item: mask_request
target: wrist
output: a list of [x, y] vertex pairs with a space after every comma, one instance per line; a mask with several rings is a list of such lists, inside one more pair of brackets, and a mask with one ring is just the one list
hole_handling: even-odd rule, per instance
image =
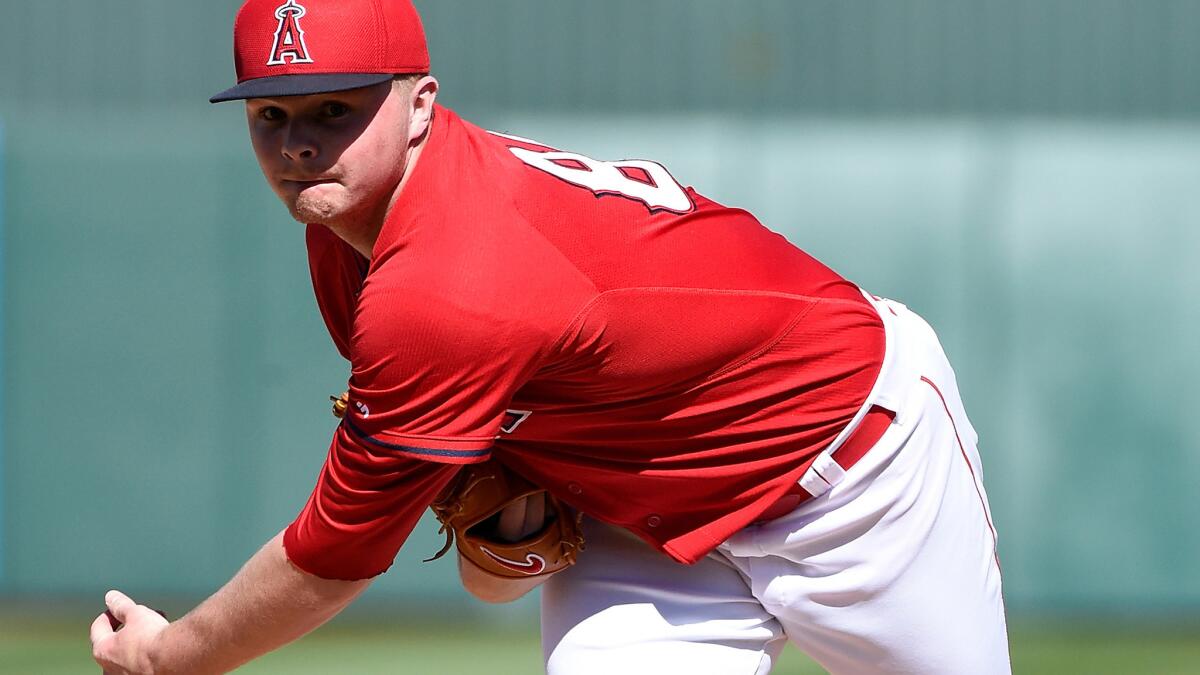
[[190, 667], [185, 662], [184, 656], [186, 652], [187, 631], [181, 620], [169, 624], [154, 635], [145, 651], [147, 671], [158, 675], [173, 675], [177, 673], [194, 673], [199, 672], [194, 666]]

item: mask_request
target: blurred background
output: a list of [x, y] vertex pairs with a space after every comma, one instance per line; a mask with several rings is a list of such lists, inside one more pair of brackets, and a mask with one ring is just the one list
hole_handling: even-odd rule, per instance
[[[1200, 0], [506, 0], [418, 0], [444, 102], [476, 123], [606, 159], [653, 157], [707, 196], [744, 208], [869, 291], [903, 301], [929, 319], [943, 338], [977, 429], [997, 528], [1017, 672], [1200, 673], [1200, 386]], [[327, 396], [342, 392], [348, 371], [326, 334], [312, 298], [301, 226], [291, 221], [257, 172], [238, 103], [210, 107], [207, 97], [233, 83], [231, 28], [238, 0], [0, 0], [0, 378], [0, 672], [89, 672], [85, 631], [110, 586], [178, 615], [226, 580], [257, 547], [289, 522], [307, 498], [334, 427]], [[458, 589], [451, 559], [421, 564], [442, 541], [426, 520], [393, 567], [342, 620], [246, 672], [538, 672], [535, 601], [485, 608]], [[778, 672], [820, 672], [791, 653]]]

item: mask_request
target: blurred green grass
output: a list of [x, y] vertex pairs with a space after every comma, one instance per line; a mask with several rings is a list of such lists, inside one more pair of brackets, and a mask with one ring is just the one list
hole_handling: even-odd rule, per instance
[[[462, 625], [343, 621], [326, 627], [237, 671], [246, 675], [304, 675], [405, 673], [451, 675], [481, 673], [492, 675], [528, 675], [542, 672], [536, 627], [528, 625], [498, 627], [487, 623]], [[1132, 674], [1173, 675], [1200, 674], [1200, 637], [1193, 621], [1184, 626], [1157, 624], [1082, 624], [1075, 622], [1017, 622], [1010, 634], [1015, 674]], [[69, 675], [99, 672], [90, 659], [86, 634], [88, 619], [39, 619], [25, 622], [9, 616], [0, 617], [0, 675]], [[790, 646], [775, 671], [775, 675], [803, 675], [825, 672]]]

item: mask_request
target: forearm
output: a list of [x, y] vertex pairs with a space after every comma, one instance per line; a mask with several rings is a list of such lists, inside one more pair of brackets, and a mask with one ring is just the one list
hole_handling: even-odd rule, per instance
[[336, 615], [370, 584], [370, 580], [354, 581], [326, 580], [304, 572], [288, 562], [280, 533], [259, 550], [227, 584], [186, 616], [167, 627], [160, 636], [151, 655], [157, 673], [225, 673], [250, 660], [297, 639]]

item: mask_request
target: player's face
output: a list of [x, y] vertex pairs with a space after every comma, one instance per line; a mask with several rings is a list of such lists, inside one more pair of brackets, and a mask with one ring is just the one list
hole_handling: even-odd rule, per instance
[[271, 187], [299, 222], [327, 224], [335, 229], [370, 228], [380, 225], [404, 175], [410, 142], [412, 104], [404, 89], [388, 83], [348, 91], [304, 96], [250, 99], [246, 106], [250, 134], [258, 162]]

